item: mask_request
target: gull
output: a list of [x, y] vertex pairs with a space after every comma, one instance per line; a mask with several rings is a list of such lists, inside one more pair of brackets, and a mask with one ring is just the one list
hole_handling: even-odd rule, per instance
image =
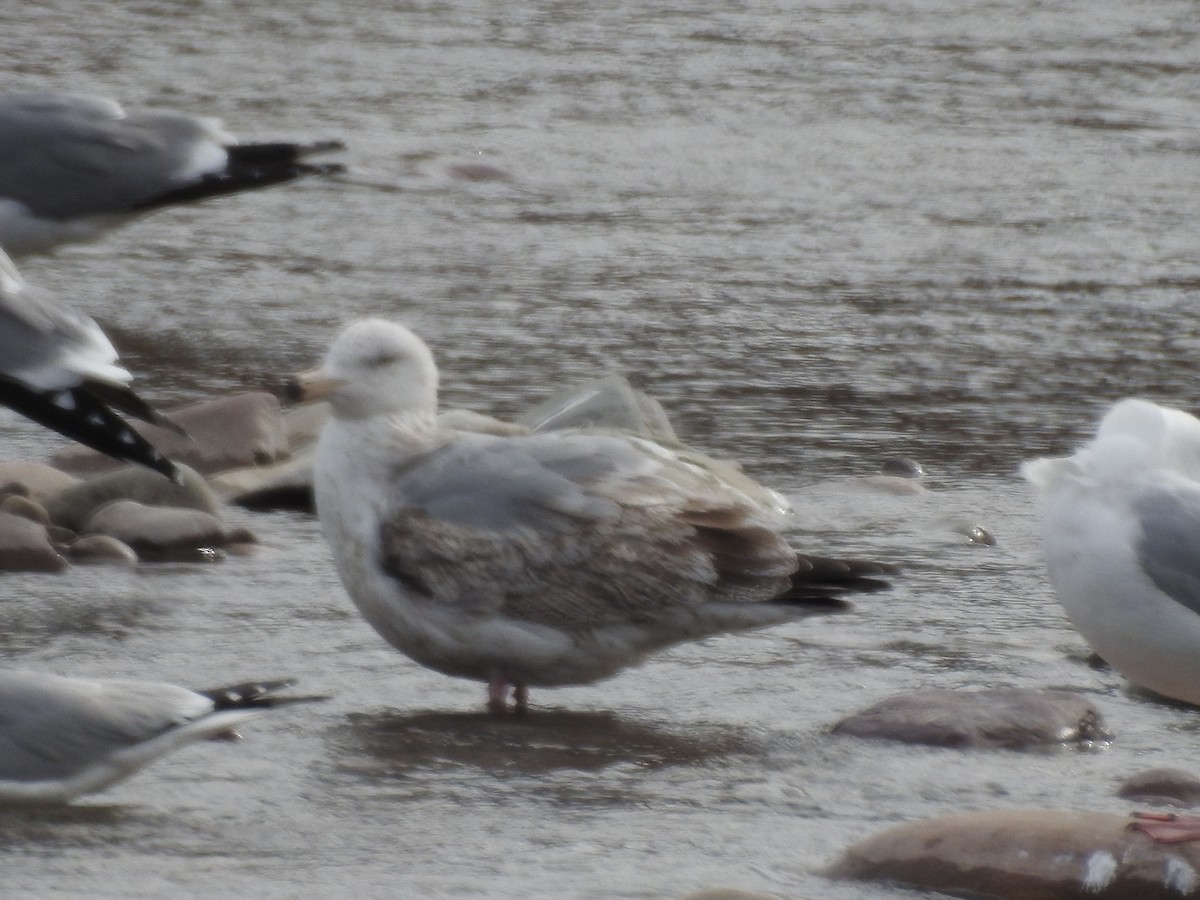
[[306, 156], [342, 149], [340, 142], [301, 144], [281, 142], [240, 144], [214, 120], [171, 111], [125, 111], [118, 102], [104, 97], [45, 92], [0, 95], [0, 247], [13, 256], [49, 251], [64, 243], [93, 240], [106, 230], [155, 209], [288, 181], [307, 175], [326, 175], [345, 171], [341, 165], [304, 162]]
[[1200, 422], [1183, 411], [1129, 398], [1114, 405], [1101, 420], [1095, 438], [1071, 457], [1026, 461], [1021, 472], [1039, 490], [1042, 508], [1042, 539], [1048, 575], [1066, 615], [1090, 646], [1107, 662], [1135, 684], [1164, 696], [1200, 706], [1200, 554], [1200, 480]]
[[118, 411], [179, 432], [179, 428], [155, 412], [129, 388], [131, 373], [116, 365], [117, 354], [111, 342], [91, 318], [63, 304], [46, 291], [26, 284], [10, 258], [0, 249], [0, 402], [41, 424], [117, 459], [140, 463], [178, 482], [182, 477], [174, 465], [118, 415]]
[[254, 682], [198, 692], [168, 683], [124, 680], [91, 680], [25, 671], [0, 670], [0, 804], [59, 804], [101, 790], [125, 778], [161, 756], [193, 741], [237, 736], [234, 728], [276, 705], [321, 698], [277, 696], [277, 692], [294, 683], [289, 680]]
[[611, 676], [660, 648], [721, 633], [762, 627], [841, 607], [842, 593], [885, 588], [889, 565], [798, 554], [781, 535], [788, 520], [774, 493], [758, 486], [735, 465], [618, 430], [561, 428], [515, 436], [456, 430], [438, 421], [438, 371], [427, 345], [401, 324], [370, 318], [350, 325], [334, 341], [320, 369], [296, 377], [297, 392], [307, 399], [329, 399], [332, 414], [318, 439], [314, 467], [316, 510], [346, 591], [365, 618], [389, 643], [420, 664], [445, 674], [485, 682], [490, 711], [506, 712], [510, 687], [516, 712], [527, 709], [529, 687], [590, 683]]

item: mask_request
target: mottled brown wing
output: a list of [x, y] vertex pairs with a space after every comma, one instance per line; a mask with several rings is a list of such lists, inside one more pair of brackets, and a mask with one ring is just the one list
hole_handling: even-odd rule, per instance
[[398, 481], [393, 512], [382, 527], [382, 568], [414, 594], [470, 610], [574, 630], [621, 623], [643, 623], [718, 599], [750, 602], [767, 600], [786, 589], [796, 565], [795, 553], [764, 520], [763, 511], [738, 491], [726, 489], [712, 473], [692, 465], [633, 438], [553, 434], [513, 438], [469, 435], [407, 467]]

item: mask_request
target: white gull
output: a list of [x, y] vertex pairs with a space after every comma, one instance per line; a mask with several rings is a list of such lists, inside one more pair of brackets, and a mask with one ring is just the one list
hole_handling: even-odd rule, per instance
[[1200, 706], [1200, 506], [1200, 422], [1185, 412], [1130, 398], [1114, 405], [1101, 421], [1095, 438], [1069, 458], [1026, 461], [1021, 472], [1039, 489], [1043, 510], [1042, 536], [1047, 570], [1061, 605], [1078, 631], [1101, 657], [1136, 684], [1165, 696]]
[[163, 755], [197, 740], [235, 736], [233, 729], [275, 705], [318, 698], [277, 696], [276, 692], [290, 685], [290, 681], [256, 682], [197, 692], [167, 683], [123, 680], [92, 680], [25, 671], [0, 671], [0, 803], [66, 803], [81, 795], [99, 791], [128, 776]]
[[445, 674], [487, 682], [491, 710], [504, 711], [512, 687], [518, 711], [526, 707], [528, 687], [589, 683], [612, 675], [662, 647], [723, 632], [763, 627], [838, 607], [843, 592], [879, 589], [890, 567], [874, 563], [799, 555], [781, 535], [788, 521], [774, 494], [755, 484], [734, 465], [623, 432], [565, 428], [513, 436], [454, 430], [437, 420], [437, 369], [427, 345], [401, 325], [369, 319], [349, 326], [335, 340], [320, 369], [297, 378], [302, 395], [329, 398], [333, 414], [319, 438], [314, 464], [317, 512], [347, 592], [370, 624], [391, 644], [417, 662]]
[[46, 291], [30, 286], [23, 280], [12, 261], [0, 249], [0, 402], [41, 424], [115, 458], [140, 463], [176, 480], [181, 477], [174, 465], [118, 415], [118, 411], [179, 432], [179, 428], [157, 414], [129, 388], [131, 374], [117, 365], [117, 352], [93, 319], [62, 303]]
[[0, 95], [0, 247], [13, 256], [48, 251], [64, 243], [90, 240], [138, 215], [167, 206], [284, 182], [306, 175], [342, 172], [341, 165], [305, 163], [306, 156], [342, 148], [336, 141], [304, 145], [285, 142], [240, 144], [213, 120], [170, 111], [126, 111], [115, 101], [102, 97], [48, 92]]

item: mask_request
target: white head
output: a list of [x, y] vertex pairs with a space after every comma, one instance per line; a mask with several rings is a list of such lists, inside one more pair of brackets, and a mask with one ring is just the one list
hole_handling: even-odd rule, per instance
[[333, 342], [320, 369], [297, 376], [295, 383], [303, 399], [328, 399], [336, 418], [358, 419], [391, 414], [420, 414], [432, 417], [436, 415], [437, 403], [438, 373], [431, 352], [421, 339], [401, 325], [381, 319], [365, 319], [346, 327]]

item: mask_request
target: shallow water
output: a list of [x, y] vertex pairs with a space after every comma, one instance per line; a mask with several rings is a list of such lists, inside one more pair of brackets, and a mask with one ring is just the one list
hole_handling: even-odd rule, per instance
[[[479, 715], [483, 688], [418, 669], [387, 648], [352, 611], [311, 518], [231, 512], [263, 540], [261, 553], [212, 565], [6, 577], [0, 640], [9, 664], [72, 673], [163, 678], [197, 686], [288, 673], [333, 699], [250, 724], [244, 744], [193, 747], [73, 809], [0, 815], [0, 851], [7, 889], [15, 894], [312, 896], [667, 897], [718, 884], [830, 899], [903, 896], [897, 889], [828, 884], [814, 872], [854, 839], [896, 822], [968, 808], [1044, 805], [1127, 811], [1111, 790], [1126, 774], [1192, 760], [1200, 714], [1131, 695], [1116, 674], [1090, 669], [1042, 574], [1030, 493], [1015, 474], [1021, 459], [1070, 451], [1112, 399], [1133, 394], [1194, 409], [1200, 100], [1195, 89], [1200, 28], [1193, 3], [839, 2], [796, 4], [526, 4], [317, 2], [84, 4], [59, 0], [0, 9], [7, 89], [81, 89], [217, 115], [243, 137], [344, 138], [353, 175], [158, 214], [97, 244], [23, 262], [25, 276], [72, 299], [106, 326], [148, 398], [165, 407], [247, 387], [270, 386], [319, 358], [339, 324], [367, 314], [400, 317], [429, 339], [443, 366], [444, 402], [508, 416], [572, 381], [618, 370], [663, 402], [687, 442], [744, 460], [748, 471], [795, 498], [801, 546], [886, 559], [906, 567], [893, 592], [863, 598], [850, 613], [680, 648], [599, 686], [535, 692], [528, 720], [496, 723]], [[826, 734], [836, 720], [901, 689], [1053, 686], [1083, 692], [1100, 706], [1116, 739], [1091, 751], [968, 753], [870, 743]], [[873, 493], [854, 480], [900, 452], [926, 464], [930, 491], [914, 498]], [[8, 456], [42, 456], [61, 443], [7, 413], [0, 428]], [[474, 181], [453, 174], [463, 164], [491, 165], [511, 176]], [[994, 547], [968, 544], [963, 531], [979, 523], [998, 538]]]

